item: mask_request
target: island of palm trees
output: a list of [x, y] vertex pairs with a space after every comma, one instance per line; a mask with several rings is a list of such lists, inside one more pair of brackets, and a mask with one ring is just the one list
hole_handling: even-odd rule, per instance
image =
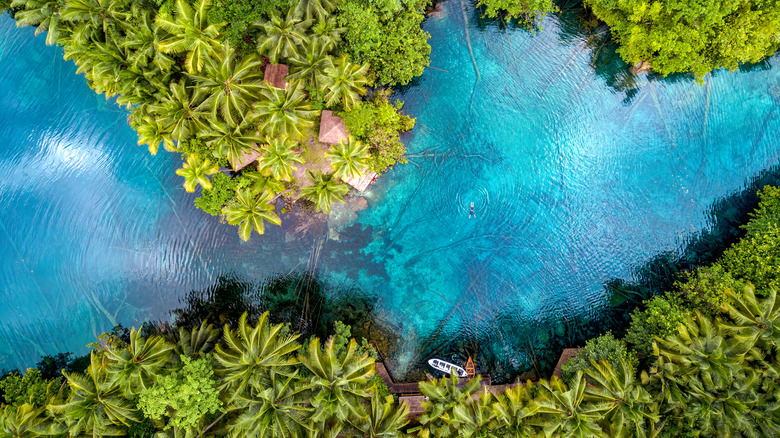
[[[400, 113], [402, 103], [391, 104], [387, 90], [373, 89], [368, 98], [368, 87], [383, 85], [374, 79], [383, 69], [352, 60], [364, 56], [371, 36], [355, 33], [361, 29], [339, 19], [349, 3], [338, 5], [330, 0], [302, 0], [296, 3], [279, 3], [255, 17], [242, 15], [230, 23], [223, 18], [236, 12], [232, 3], [178, 0], [159, 4], [129, 0], [71, 0], [63, 2], [43, 0], [13, 0], [10, 5], [19, 26], [37, 26], [36, 32], [47, 32], [46, 43], [62, 45], [65, 58], [75, 62], [93, 89], [115, 99], [130, 110], [129, 122], [153, 155], [160, 148], [182, 154], [183, 165], [175, 172], [184, 178], [184, 187], [190, 192], [203, 189], [195, 205], [213, 215], [225, 215], [228, 223], [238, 226], [240, 238], [248, 240], [253, 231], [263, 234], [266, 222], [280, 226], [280, 210], [297, 202], [309, 203], [314, 211], [329, 213], [333, 203], [343, 202], [351, 184], [360, 188], [403, 158], [404, 148], [398, 133], [413, 128], [414, 120]], [[317, 135], [324, 121], [327, 133], [339, 132], [330, 139]], [[409, 82], [390, 75], [383, 83]], [[407, 60], [382, 59], [384, 67]], [[422, 6], [406, 6], [421, 18]]]

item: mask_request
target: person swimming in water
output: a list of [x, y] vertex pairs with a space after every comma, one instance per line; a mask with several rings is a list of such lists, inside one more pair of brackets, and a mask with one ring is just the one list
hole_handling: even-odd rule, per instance
[[472, 218], [472, 215], [475, 219], [476, 217], [476, 216], [474, 212], [474, 202], [471, 202], [470, 205], [470, 214], [469, 218]]

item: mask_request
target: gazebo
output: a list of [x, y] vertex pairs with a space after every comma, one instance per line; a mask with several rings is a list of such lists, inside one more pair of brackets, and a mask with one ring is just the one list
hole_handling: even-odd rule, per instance
[[273, 87], [282, 89], [286, 89], [286, 82], [285, 78], [288, 74], [289, 68], [286, 64], [270, 64], [266, 66], [264, 74], [264, 80], [269, 83]]
[[321, 116], [319, 135], [319, 141], [322, 143], [331, 144], [335, 144], [342, 140], [347, 141], [348, 133], [344, 123], [343, 118], [334, 115], [332, 111], [328, 110], [323, 110]]

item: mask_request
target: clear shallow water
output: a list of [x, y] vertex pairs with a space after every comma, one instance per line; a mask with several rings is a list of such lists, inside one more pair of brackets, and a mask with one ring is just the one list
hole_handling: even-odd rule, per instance
[[[126, 123], [126, 113], [87, 88], [72, 64], [61, 61], [61, 53], [5, 17], [0, 20], [0, 123], [2, 134], [0, 188], [0, 367], [31, 366], [43, 352], [84, 351], [84, 345], [118, 322], [129, 324], [164, 316], [187, 291], [209, 285], [220, 273], [232, 271], [250, 279], [315, 267], [330, 284], [356, 286], [376, 299], [377, 319], [399, 333], [403, 340], [390, 359], [397, 376], [430, 355], [476, 348], [497, 369], [529, 369], [530, 359], [558, 338], [598, 328], [596, 322], [607, 305], [602, 283], [613, 278], [632, 278], [633, 270], [661, 251], [675, 250], [708, 225], [707, 210], [713, 202], [742, 188], [746, 180], [778, 162], [776, 105], [769, 91], [780, 79], [776, 69], [732, 74], [718, 73], [701, 86], [686, 80], [651, 82], [640, 76], [632, 99], [608, 86], [589, 64], [592, 55], [583, 38], [563, 31], [556, 20], [549, 20], [540, 34], [477, 26], [470, 6], [465, 16], [460, 1], [449, 1], [440, 16], [424, 23], [432, 38], [431, 69], [399, 95], [418, 122], [413, 134], [406, 138], [411, 163], [391, 171], [366, 194], [368, 210], [332, 217], [328, 241], [313, 233], [293, 239], [294, 222], [287, 220], [287, 230], [271, 227], [265, 236], [241, 244], [234, 229], [195, 209], [174, 172], [179, 158], [163, 153], [151, 158]], [[469, 202], [475, 203], [476, 218], [469, 219]]]

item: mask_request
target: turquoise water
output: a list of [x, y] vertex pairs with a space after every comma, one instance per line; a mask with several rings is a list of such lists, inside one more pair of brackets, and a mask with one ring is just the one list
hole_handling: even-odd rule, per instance
[[[388, 361], [398, 377], [430, 356], [477, 350], [494, 373], [527, 369], [544, 348], [600, 329], [597, 322], [608, 304], [603, 282], [616, 278], [632, 279], [636, 269], [661, 251], [675, 251], [710, 224], [707, 212], [712, 203], [741, 189], [752, 176], [778, 163], [776, 102], [780, 73], [770, 66], [747, 73], [717, 73], [700, 85], [686, 79], [658, 81], [639, 76], [629, 94], [609, 86], [606, 77], [591, 67], [593, 52], [584, 37], [564, 29], [557, 19], [547, 20], [541, 33], [479, 25], [470, 6], [450, 0], [439, 17], [428, 18], [424, 26], [432, 35], [431, 69], [399, 94], [418, 125], [406, 139], [411, 162], [388, 173], [364, 195], [369, 207], [356, 213], [342, 209], [326, 227], [314, 225], [304, 234], [301, 222], [285, 217], [285, 228], [270, 227], [265, 236], [242, 244], [232, 228], [197, 210], [173, 173], [179, 158], [163, 153], [151, 158], [126, 123], [126, 112], [89, 90], [73, 66], [28, 29], [16, 30], [9, 18], [0, 19], [0, 125], [4, 142], [0, 150], [0, 246], [0, 367], [30, 366], [44, 353], [85, 350], [84, 345], [118, 322], [129, 324], [164, 316], [187, 291], [209, 285], [220, 273], [232, 271], [255, 281], [272, 274], [315, 269], [332, 285], [354, 286], [374, 298], [377, 321], [395, 330], [403, 339]], [[469, 203], [474, 202], [476, 218], [469, 218]]]

